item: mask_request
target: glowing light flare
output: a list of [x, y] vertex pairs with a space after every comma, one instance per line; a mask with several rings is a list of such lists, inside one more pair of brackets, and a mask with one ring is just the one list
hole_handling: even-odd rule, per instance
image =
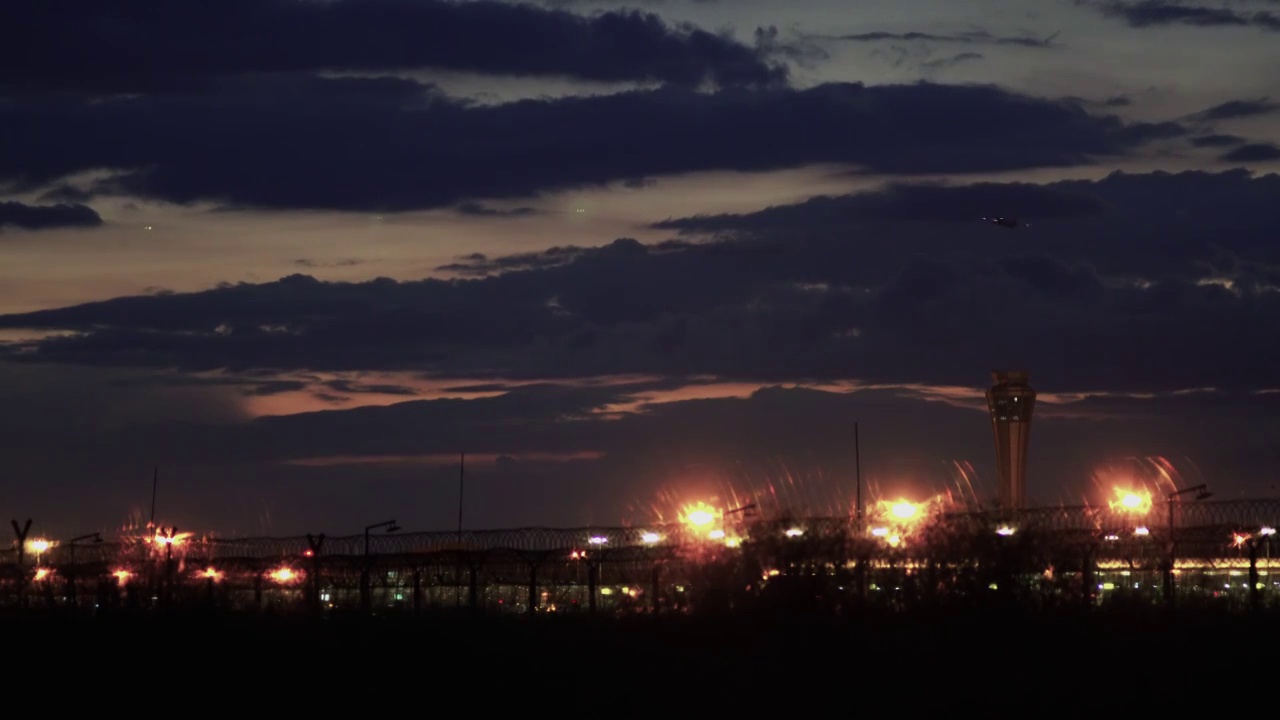
[[281, 584], [288, 584], [296, 581], [299, 577], [299, 573], [291, 568], [287, 567], [281, 567], [272, 571], [268, 576], [275, 582]]
[[607, 543], [607, 538], [600, 536], [593, 536], [588, 539], [589, 544], [596, 545], [602, 545]]
[[916, 518], [920, 513], [921, 509], [919, 505], [906, 501], [900, 501], [893, 504], [890, 510], [891, 515], [896, 519], [901, 520], [910, 520]]
[[700, 501], [692, 505], [686, 506], [680, 513], [680, 521], [696, 529], [706, 528], [714, 523], [723, 516], [723, 512], [703, 502]]
[[1016, 528], [1008, 525], [1002, 525], [997, 528], [996, 533], [998, 535], [1006, 537], [1014, 535], [1017, 531]]
[[800, 537], [804, 535], [804, 530], [800, 528], [791, 528], [785, 531], [786, 537], [793, 538]]
[[44, 539], [35, 539], [27, 541], [27, 551], [39, 555], [44, 553], [51, 549], [55, 544], [54, 542]]
[[1248, 534], [1237, 533], [1233, 535], [1233, 544], [1239, 547], [1245, 545], [1250, 539], [1250, 535]]
[[34, 581], [39, 582], [44, 580], [54, 573], [52, 569], [39, 567], [35, 569]]
[[153, 537], [144, 538], [146, 542], [154, 542], [157, 547], [171, 546], [176, 548], [187, 544], [190, 539], [194, 536], [194, 533], [188, 532], [181, 532], [172, 536], [157, 534]]
[[715, 540], [724, 539], [726, 536], [725, 530], [717, 529], [709, 532], [708, 535], [709, 538]]
[[126, 585], [133, 573], [125, 569], [116, 569], [112, 574], [121, 586]]
[[945, 495], [937, 495], [923, 502], [916, 502], [901, 498], [890, 500], [878, 500], [869, 510], [869, 517], [874, 526], [871, 532], [874, 536], [883, 538], [892, 548], [904, 543], [914, 534], [927, 523], [934, 513], [941, 510], [948, 501]]
[[660, 534], [652, 532], [644, 532], [641, 536], [642, 542], [646, 544], [654, 544], [659, 542], [663, 539]]
[[1131, 490], [1126, 488], [1116, 487], [1113, 491], [1114, 498], [1108, 501], [1112, 511], [1140, 515], [1148, 513], [1152, 507], [1152, 494], [1145, 490]]
[[216, 582], [221, 580], [223, 577], [223, 573], [212, 567], [208, 567], [199, 574], [200, 578]]
[[1265, 526], [1260, 529], [1259, 534], [1263, 536], [1271, 536], [1276, 534], [1276, 528]]
[[1144, 526], [1139, 526], [1134, 529], [1134, 536], [1147, 536], [1150, 534], [1150, 530]]

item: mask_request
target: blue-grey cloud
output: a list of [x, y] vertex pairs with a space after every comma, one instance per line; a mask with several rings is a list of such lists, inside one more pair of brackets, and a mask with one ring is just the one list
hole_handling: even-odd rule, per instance
[[1211, 134], [1202, 136], [1190, 138], [1189, 141], [1194, 147], [1225, 147], [1244, 144], [1248, 141], [1243, 137], [1227, 134]]
[[86, 205], [64, 203], [53, 205], [30, 205], [15, 201], [0, 201], [0, 228], [11, 227], [28, 230], [43, 230], [72, 227], [95, 227], [102, 224], [102, 219], [96, 211]]
[[1226, 7], [1211, 7], [1193, 4], [1182, 4], [1165, 0], [1076, 0], [1077, 4], [1094, 7], [1105, 16], [1122, 20], [1132, 27], [1141, 28], [1175, 25], [1206, 27], [1255, 27], [1270, 31], [1280, 31], [1280, 16], [1268, 10], [1239, 11]]
[[813, 39], [836, 40], [854, 42], [884, 42], [889, 41], [906, 42], [910, 41], [986, 45], [1003, 45], [1046, 49], [1062, 47], [1055, 42], [1060, 33], [1054, 32], [1044, 37], [995, 35], [985, 30], [972, 30], [963, 32], [946, 34], [914, 31], [902, 32], [891, 32], [879, 31], [840, 35], [817, 35]]
[[117, 174], [96, 189], [177, 202], [212, 201], [227, 206], [393, 211], [448, 206], [482, 197], [510, 198], [612, 181], [701, 170], [770, 170], [820, 163], [846, 163], [882, 173], [958, 173], [1076, 165], [1135, 152], [1145, 142], [1186, 132], [1176, 124], [1127, 123], [1113, 116], [1090, 114], [1074, 103], [1020, 95], [992, 86], [827, 84], [803, 90], [695, 92], [671, 88], [603, 96], [524, 101], [482, 108], [453, 100], [416, 83], [395, 79], [263, 77], [230, 81], [198, 96], [130, 97], [99, 101], [39, 99], [0, 105], [0, 180], [36, 188], [83, 169], [117, 168]]
[[[1280, 256], [1273, 234], [1280, 225], [1280, 176], [1236, 172], [1114, 175], [1100, 181], [1070, 181], [1048, 184], [898, 185], [879, 192], [810, 201], [749, 214], [664, 221], [689, 238], [650, 247], [625, 239], [601, 248], [566, 248], [534, 257], [465, 257], [458, 266], [500, 274], [473, 280], [326, 282], [299, 275], [269, 283], [229, 285], [204, 292], [126, 298], [0, 318], [0, 327], [58, 329], [73, 334], [7, 346], [11, 357], [21, 361], [214, 369], [409, 370], [457, 377], [548, 378], [628, 374], [707, 375], [759, 380], [856, 377], [887, 382], [960, 383], [996, 358], [1034, 368], [1061, 389], [1170, 389], [1211, 385], [1239, 390], [1280, 387], [1280, 371], [1269, 361], [1280, 310]], [[1017, 214], [1033, 226], [1010, 231], [980, 221], [989, 214]]]
[[1265, 162], [1280, 160], [1280, 148], [1273, 144], [1265, 143], [1254, 143], [1240, 146], [1229, 151], [1221, 156], [1221, 160], [1234, 163]]
[[1268, 114], [1272, 113], [1280, 109], [1280, 105], [1273, 102], [1266, 98], [1235, 100], [1222, 103], [1192, 115], [1190, 118], [1209, 122]]
[[523, 4], [482, 1], [416, 0], [222, 0], [216, 3], [172, 3], [161, 0], [138, 0], [123, 8], [90, 0], [50, 0], [46, 2], [17, 1], [0, 4], [0, 27], [22, 28], [22, 41], [0, 45], [0, 92], [184, 93], [206, 86], [218, 77], [248, 73], [333, 70], [384, 71], [430, 68], [521, 76], [564, 76], [597, 81], [655, 81], [692, 85], [708, 82], [724, 85], [784, 83], [786, 68], [771, 65], [758, 50], [721, 35], [685, 25], [671, 26], [653, 13], [614, 11], [585, 16]]

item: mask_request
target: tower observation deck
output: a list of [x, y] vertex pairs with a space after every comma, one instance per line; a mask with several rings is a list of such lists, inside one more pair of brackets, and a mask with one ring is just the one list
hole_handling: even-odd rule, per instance
[[1021, 510], [1027, 508], [1026, 483], [1026, 470], [1030, 428], [1037, 393], [1029, 386], [1029, 373], [1012, 371], [992, 371], [993, 386], [986, 393], [994, 436], [999, 486], [998, 491], [998, 504], [1001, 509]]

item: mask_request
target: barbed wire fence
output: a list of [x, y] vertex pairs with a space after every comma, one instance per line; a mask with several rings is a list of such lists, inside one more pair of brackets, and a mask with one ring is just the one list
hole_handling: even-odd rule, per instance
[[1102, 598], [1169, 604], [1215, 600], [1260, 609], [1280, 598], [1279, 563], [1271, 560], [1273, 530], [1280, 522], [1280, 499], [1158, 503], [1140, 515], [1099, 507], [1040, 508], [1014, 512], [956, 512], [933, 516], [899, 542], [889, 542], [872, 527], [847, 517], [743, 520], [728, 537], [709, 539], [679, 525], [620, 528], [527, 528], [483, 531], [251, 538], [132, 536], [91, 544], [54, 541], [36, 551], [15, 521], [15, 541], [0, 553], [0, 606], [87, 609], [193, 607], [320, 613], [342, 609], [409, 613], [451, 608], [516, 612], [671, 612], [733, 610], [776, 604], [822, 605], [834, 610], [868, 603], [900, 609], [943, 602], [991, 602], [1094, 605]]

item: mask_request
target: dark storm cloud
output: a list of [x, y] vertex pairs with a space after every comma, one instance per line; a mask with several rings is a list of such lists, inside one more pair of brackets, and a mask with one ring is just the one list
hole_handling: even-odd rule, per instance
[[799, 35], [783, 37], [775, 26], [764, 28], [757, 28], [755, 32], [755, 44], [759, 51], [769, 57], [780, 57], [795, 63], [801, 67], [812, 68], [818, 63], [830, 59], [829, 53], [819, 45], [805, 36]]
[[1198, 5], [1179, 4], [1162, 0], [1141, 0], [1134, 2], [1119, 0], [1076, 0], [1077, 4], [1094, 7], [1105, 16], [1122, 20], [1132, 27], [1141, 28], [1171, 25], [1185, 25], [1203, 27], [1241, 27], [1252, 26], [1271, 31], [1280, 31], [1280, 16], [1270, 11], [1238, 11], [1224, 7], [1209, 7]]
[[327, 262], [321, 262], [305, 258], [299, 258], [294, 261], [294, 264], [300, 267], [310, 268], [333, 267], [351, 267], [363, 264], [365, 261], [354, 258], [350, 258]]
[[1024, 215], [1040, 218], [1063, 218], [1099, 215], [1107, 209], [1104, 200], [1083, 188], [1074, 191], [1068, 187], [1022, 183], [980, 183], [960, 185], [898, 183], [881, 190], [841, 197], [819, 196], [795, 205], [773, 207], [748, 216], [736, 215], [698, 216], [655, 223], [654, 227], [686, 231], [716, 231], [749, 227], [753, 230], [794, 227], [800, 224], [834, 224], [872, 220], [935, 221], [972, 224], [980, 216], [1006, 214], [998, 208], [1013, 208]]
[[235, 81], [201, 96], [133, 97], [103, 101], [45, 100], [0, 105], [0, 179], [37, 187], [82, 169], [121, 168], [121, 173], [98, 188], [176, 202], [207, 200], [225, 205], [358, 210], [404, 210], [446, 206], [481, 197], [516, 197], [631, 178], [712, 169], [753, 171], [795, 167], [811, 163], [847, 163], [886, 173], [956, 173], [1084, 164], [1096, 157], [1129, 154], [1143, 142], [1183, 132], [1177, 124], [1127, 124], [1113, 116], [1092, 116], [1073, 103], [1020, 96], [992, 86], [826, 84], [805, 90], [727, 91], [711, 94], [674, 89], [559, 99], [530, 100], [495, 106], [468, 106], [406, 80], [270, 78]]
[[102, 224], [102, 219], [95, 210], [83, 204], [29, 205], [15, 201], [0, 201], [0, 228], [11, 227], [28, 230], [42, 230], [72, 227], [95, 227]]
[[[407, 370], [471, 378], [573, 378], [616, 374], [707, 375], [782, 382], [805, 378], [967, 384], [996, 360], [1032, 368], [1059, 390], [1173, 390], [1209, 386], [1239, 390], [1280, 387], [1273, 329], [1280, 320], [1280, 249], [1273, 240], [1280, 223], [1280, 177], [1232, 173], [1116, 174], [1100, 181], [964, 186], [891, 187], [880, 193], [823, 199], [748, 215], [670, 221], [666, 225], [719, 236], [720, 241], [647, 247], [631, 239], [572, 253], [540, 267], [465, 281], [330, 283], [296, 275], [274, 283], [229, 285], [206, 292], [130, 298], [0, 318], [0, 327], [68, 329], [78, 334], [7, 346], [15, 361], [215, 369]], [[1034, 226], [1011, 231], [979, 221], [981, 214], [1016, 214]]]
[[1275, 112], [1280, 106], [1266, 98], [1260, 98], [1251, 100], [1235, 100], [1222, 103], [1190, 116], [1193, 120], [1214, 121], [1256, 116]]
[[[883, 191], [837, 197], [823, 197], [743, 215], [701, 216], [664, 221], [660, 226], [680, 230], [689, 241], [708, 236], [723, 239], [745, 257], [748, 249], [777, 266], [788, 262], [788, 273], [811, 282], [832, 281], [831, 265], [845, 268], [843, 283], [876, 285], [916, 255], [956, 262], [978, 259], [994, 259], [1022, 252], [1041, 252], [1067, 262], [1089, 264], [1108, 277], [1198, 281], [1222, 275], [1252, 276], [1280, 264], [1280, 250], [1271, 239], [1280, 223], [1280, 209], [1273, 200], [1280, 191], [1280, 175], [1253, 177], [1245, 170], [1213, 174], [1201, 172], [1139, 175], [1115, 173], [1100, 181], [1064, 181], [1040, 186], [1021, 184], [983, 184], [967, 186], [891, 186]], [[1014, 216], [1033, 227], [1010, 230], [980, 222], [980, 216]]]
[[216, 77], [246, 73], [332, 70], [381, 71], [427, 68], [521, 76], [556, 75], [599, 81], [657, 81], [693, 85], [708, 81], [723, 85], [778, 83], [785, 81], [786, 69], [770, 66], [757, 51], [734, 40], [689, 26], [672, 27], [652, 13], [613, 11], [588, 17], [527, 5], [484, 1], [448, 2], [441, 0], [222, 0], [216, 3], [174, 3], [161, 0], [139, 0], [124, 7], [92, 0], [13, 1], [0, 4], [0, 27], [22, 28], [22, 41], [0, 44], [0, 92], [23, 93], [59, 90], [99, 93], [182, 92], [206, 85]]
[[418, 394], [414, 389], [400, 385], [369, 383], [356, 383], [345, 380], [333, 380], [325, 382], [325, 386], [334, 391], [349, 394], [379, 394], [412, 396]]
[[1240, 163], [1245, 162], [1262, 162], [1280, 160], [1280, 148], [1275, 145], [1262, 143], [1242, 145], [1222, 155], [1220, 159], [1226, 162]]
[[458, 258], [457, 262], [441, 265], [435, 269], [439, 271], [481, 276], [507, 271], [537, 269], [562, 265], [588, 252], [588, 248], [573, 246], [556, 246], [541, 251], [508, 255], [492, 258], [480, 253], [474, 253]]
[[39, 198], [41, 202], [66, 203], [84, 204], [93, 199], [93, 194], [85, 190], [69, 185], [62, 185], [49, 190], [42, 194]]
[[[563, 265], [592, 252], [591, 248], [572, 246], [556, 246], [540, 251], [491, 257], [481, 253], [473, 253], [457, 258], [456, 262], [439, 266], [435, 269], [439, 271], [481, 277], [510, 271], [544, 269]], [[648, 246], [648, 252], [653, 253], [673, 252], [690, 249], [692, 245], [684, 241], [672, 240]], [[615, 242], [635, 243], [635, 239], [623, 238]]]
[[475, 202], [465, 202], [459, 204], [454, 208], [459, 214], [478, 217], [525, 217], [536, 214], [537, 210], [531, 207], [520, 207], [509, 209], [501, 209], [491, 208]]
[[256, 379], [244, 376], [217, 377], [174, 374], [153, 374], [151, 375], [135, 375], [111, 381], [105, 384], [111, 387], [140, 389], [155, 388], [215, 388], [224, 387], [238, 390], [240, 395], [247, 397], [262, 397], [305, 390], [310, 387], [310, 383], [304, 380]]
[[1245, 138], [1233, 135], [1225, 134], [1213, 134], [1198, 137], [1190, 138], [1189, 141], [1194, 147], [1223, 147], [1243, 144], [1247, 142]]
[[927, 70], [935, 70], [949, 68], [967, 62], [975, 61], [984, 59], [984, 54], [973, 52], [966, 52], [957, 54], [953, 56], [935, 59], [922, 63], [921, 67]]
[[984, 30], [975, 30], [954, 34], [941, 34], [915, 31], [907, 32], [885, 32], [881, 31], [833, 36], [814, 36], [814, 39], [835, 40], [854, 42], [883, 42], [888, 41], [907, 42], [911, 41], [992, 45], [1004, 45], [1037, 48], [1058, 48], [1062, 46], [1054, 42], [1059, 33], [1055, 32], [1043, 38], [1028, 36], [1004, 36], [996, 35]]

